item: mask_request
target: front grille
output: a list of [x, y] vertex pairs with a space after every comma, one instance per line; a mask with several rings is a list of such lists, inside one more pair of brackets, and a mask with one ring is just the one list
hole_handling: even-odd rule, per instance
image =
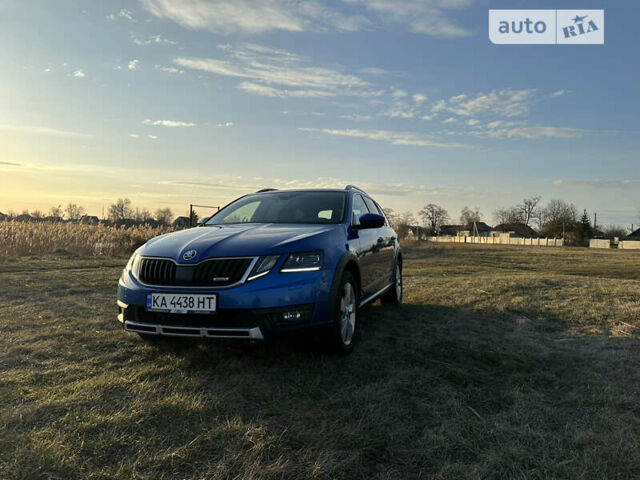
[[144, 258], [140, 262], [139, 276], [140, 280], [145, 283], [151, 285], [176, 285], [176, 265], [173, 261], [166, 259]]
[[141, 258], [138, 276], [140, 281], [148, 285], [194, 287], [223, 287], [233, 285], [240, 282], [251, 265], [253, 258], [239, 258], [213, 259], [204, 261], [196, 265], [176, 265], [171, 259], [153, 258]]
[[193, 278], [194, 285], [207, 286], [221, 286], [233, 284], [240, 281], [252, 262], [251, 258], [244, 258], [240, 259], [215, 259], [203, 262], [196, 266]]

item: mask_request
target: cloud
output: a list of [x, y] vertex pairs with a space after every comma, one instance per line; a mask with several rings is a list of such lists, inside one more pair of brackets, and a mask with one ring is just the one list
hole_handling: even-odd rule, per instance
[[447, 143], [439, 142], [421, 134], [410, 132], [400, 132], [384, 130], [337, 129], [330, 129], [300, 128], [300, 131], [319, 132], [335, 136], [341, 136], [370, 139], [371, 140], [384, 141], [396, 145], [430, 147], [459, 147], [459, 144]]
[[558, 90], [552, 93], [551, 96], [554, 97], [561, 96], [567, 93], [566, 90], [562, 89], [560, 90]]
[[331, 96], [329, 92], [320, 90], [302, 89], [294, 90], [280, 89], [250, 82], [241, 82], [238, 86], [238, 88], [246, 92], [253, 93], [260, 95], [269, 97], [284, 98], [290, 97], [295, 98], [319, 98]]
[[319, 31], [329, 29], [344, 31], [355, 31], [367, 26], [369, 22], [361, 15], [349, 16], [328, 8], [318, 1], [293, 2], [284, 0], [189, 0], [185, 1], [171, 0], [140, 0], [141, 6], [156, 17], [171, 20], [186, 28], [195, 29], [205, 29], [221, 34], [229, 34], [238, 32], [251, 33], [261, 33], [274, 30], [297, 32], [308, 30]]
[[373, 117], [369, 115], [355, 114], [350, 114], [346, 115], [340, 115], [339, 118], [344, 119], [356, 121], [369, 121], [373, 119]]
[[476, 116], [482, 114], [494, 114], [509, 117], [520, 116], [524, 116], [528, 114], [531, 103], [535, 100], [536, 89], [528, 89], [518, 90], [506, 89], [504, 90], [495, 90], [487, 94], [479, 93], [472, 97], [470, 97], [465, 94], [452, 97], [447, 102], [443, 100], [438, 104], [438, 108], [461, 116]]
[[86, 76], [82, 69], [80, 69], [73, 72], [73, 77], [78, 78], [83, 78]]
[[452, 117], [451, 117], [447, 118], [447, 119], [443, 121], [443, 123], [448, 124], [456, 122], [456, 119]]
[[184, 27], [191, 29], [206, 29], [219, 34], [248, 33], [252, 34], [276, 31], [300, 32], [305, 31], [352, 31], [377, 29], [382, 24], [397, 24], [408, 27], [413, 33], [452, 38], [470, 35], [470, 31], [448, 19], [449, 12], [462, 9], [472, 5], [473, 0], [342, 0], [350, 10], [348, 14], [340, 11], [334, 3], [334, 7], [317, 0], [294, 1], [290, 0], [140, 0], [141, 6], [156, 17], [173, 21]]
[[142, 123], [149, 125], [157, 126], [172, 127], [191, 127], [196, 126], [196, 123], [180, 121], [168, 120], [157, 120], [145, 119]]
[[236, 47], [227, 44], [220, 46], [226, 58], [177, 57], [173, 62], [183, 68], [198, 70], [214, 74], [244, 80], [237, 86], [242, 90], [259, 95], [282, 98], [289, 97], [315, 98], [344, 95], [368, 97], [381, 95], [381, 91], [372, 90], [369, 82], [358, 76], [341, 72], [334, 69], [307, 65], [304, 58], [283, 50], [252, 44]]
[[45, 73], [49, 73], [51, 72], [51, 68], [46, 68], [42, 71]]
[[412, 97], [415, 103], [420, 104], [421, 104], [427, 100], [427, 96], [423, 94], [414, 94]]
[[0, 124], [0, 131], [9, 131], [21, 133], [50, 135], [55, 136], [80, 138], [87, 137], [88, 135], [76, 132], [62, 130], [53, 128], [27, 125], [14, 125]]
[[158, 70], [169, 73], [178, 74], [183, 74], [184, 70], [176, 68], [177, 67], [170, 67], [159, 65], [155, 65], [154, 67]]
[[150, 139], [153, 139], [154, 140], [158, 138], [158, 136], [152, 135], [148, 135], [146, 136]]
[[154, 35], [145, 39], [142, 39], [133, 35], [132, 36], [133, 41], [136, 45], [143, 46], [141, 45], [160, 44], [167, 44], [174, 45], [179, 42], [171, 40], [165, 38], [160, 35]]
[[132, 133], [128, 135], [131, 138], [138, 139], [139, 137], [139, 135], [138, 134], [134, 134]]
[[234, 123], [232, 122], [226, 122], [222, 123], [219, 123], [215, 126], [220, 127], [229, 127], [234, 126]]
[[3, 161], [0, 161], [0, 165], [9, 166], [20, 166], [23, 164], [19, 163]]
[[132, 70], [137, 70], [139, 65], [139, 60], [137, 59], [133, 59], [135, 60], [131, 60], [128, 64], [128, 69], [134, 71]]
[[127, 9], [124, 8], [119, 11], [118, 16], [122, 18], [125, 18], [131, 21], [134, 21], [133, 15], [131, 11]]
[[136, 21], [131, 11], [125, 8], [122, 8], [118, 13], [117, 15], [112, 13], [108, 15], [107, 14], [107, 19], [111, 20], [115, 20], [118, 18], [122, 18], [131, 21], [135, 23]]
[[631, 188], [636, 189], [640, 186], [640, 179], [603, 179], [581, 180], [570, 180], [558, 179], [551, 182], [557, 186], [570, 186], [587, 187], [605, 189]]
[[458, 10], [472, 5], [473, 0], [344, 0], [347, 4], [363, 6], [367, 10], [375, 14], [383, 21], [408, 25], [410, 30], [415, 33], [441, 37], [461, 37], [471, 35], [470, 31], [454, 23], [447, 16], [447, 10]]
[[511, 128], [492, 128], [488, 130], [470, 132], [474, 135], [483, 137], [498, 138], [500, 137], [509, 138], [536, 139], [545, 137], [554, 138], [577, 138], [582, 136], [583, 130], [575, 128], [548, 126], [522, 126]]

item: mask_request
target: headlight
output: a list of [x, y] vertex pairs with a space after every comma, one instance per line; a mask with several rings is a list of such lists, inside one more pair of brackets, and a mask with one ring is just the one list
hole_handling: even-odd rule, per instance
[[140, 257], [137, 252], [134, 252], [134, 253], [129, 260], [125, 268], [125, 271], [131, 272], [133, 275], [137, 277], [138, 269], [140, 262]]
[[280, 271], [284, 273], [316, 271], [320, 270], [322, 266], [323, 256], [322, 252], [315, 251], [317, 252], [291, 253], [284, 263]]
[[281, 255], [272, 255], [268, 256], [264, 256], [259, 258], [246, 281], [253, 280], [269, 273], [273, 268], [279, 259]]

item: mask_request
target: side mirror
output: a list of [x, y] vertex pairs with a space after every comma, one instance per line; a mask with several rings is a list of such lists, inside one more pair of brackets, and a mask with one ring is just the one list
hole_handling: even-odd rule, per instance
[[385, 221], [384, 217], [378, 214], [368, 213], [363, 215], [359, 219], [359, 225], [354, 226], [357, 229], [369, 229], [380, 228], [384, 225]]

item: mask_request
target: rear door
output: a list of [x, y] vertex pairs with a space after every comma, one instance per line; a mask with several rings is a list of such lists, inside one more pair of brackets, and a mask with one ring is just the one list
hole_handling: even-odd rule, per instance
[[[395, 254], [395, 234], [385, 218], [385, 225], [377, 229], [369, 230], [374, 234], [375, 240], [375, 256], [374, 264], [377, 289], [383, 288], [391, 281]], [[364, 200], [370, 213], [375, 213], [385, 217], [380, 207], [370, 198], [365, 196]]]
[[[378, 282], [378, 274], [376, 273], [375, 254], [377, 246], [377, 238], [375, 229], [365, 229], [361, 230], [355, 230], [357, 237], [357, 249], [356, 254], [359, 260], [361, 277], [362, 298], [366, 298], [370, 294], [375, 293]], [[357, 227], [360, 216], [370, 213], [362, 195], [354, 193], [352, 205], [352, 226]]]

